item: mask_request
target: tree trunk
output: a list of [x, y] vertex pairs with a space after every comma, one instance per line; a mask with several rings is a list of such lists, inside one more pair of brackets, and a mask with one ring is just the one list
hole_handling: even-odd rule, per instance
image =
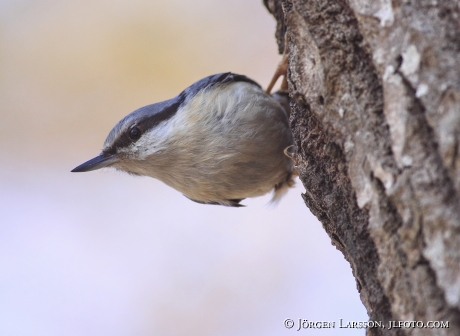
[[[297, 149], [296, 159], [299, 173], [306, 190], [303, 196], [306, 204], [322, 223], [333, 243], [350, 263], [360, 296], [371, 320], [386, 322], [386, 329], [376, 328], [368, 329], [368, 335], [460, 335], [460, 0], [264, 0], [265, 5], [277, 20], [277, 38], [279, 50], [283, 52], [285, 42], [289, 56], [288, 82], [291, 101], [291, 124]], [[388, 321], [449, 321], [449, 328], [406, 328], [388, 329]]]

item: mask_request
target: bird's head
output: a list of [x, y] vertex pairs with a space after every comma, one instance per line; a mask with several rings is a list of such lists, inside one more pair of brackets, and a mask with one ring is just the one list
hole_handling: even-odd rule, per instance
[[150, 157], [162, 151], [168, 136], [168, 120], [175, 115], [181, 103], [180, 95], [178, 97], [162, 102], [143, 107], [131, 113], [119, 121], [111, 131], [105, 140], [101, 154], [87, 161], [73, 169], [72, 172], [86, 172], [99, 169], [106, 167], [113, 167], [132, 174], [143, 175], [147, 175], [145, 171]]

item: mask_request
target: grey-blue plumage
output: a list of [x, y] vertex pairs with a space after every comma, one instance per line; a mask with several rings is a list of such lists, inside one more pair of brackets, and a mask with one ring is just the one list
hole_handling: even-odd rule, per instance
[[73, 171], [87, 171], [109, 166], [132, 174], [150, 176], [160, 180], [179, 191], [192, 200], [201, 203], [237, 206], [243, 198], [260, 196], [274, 189], [274, 199], [278, 199], [286, 189], [293, 184], [293, 163], [291, 158], [286, 155], [286, 150], [293, 142], [286, 111], [275, 98], [265, 93], [257, 83], [245, 76], [229, 73], [221, 73], [204, 78], [191, 85], [177, 96], [169, 100], [143, 107], [131, 113], [118, 122], [109, 134], [99, 156], [77, 167]]

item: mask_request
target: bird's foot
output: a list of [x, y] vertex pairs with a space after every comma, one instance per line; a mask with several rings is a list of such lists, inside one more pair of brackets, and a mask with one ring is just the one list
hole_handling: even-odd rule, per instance
[[287, 76], [288, 62], [288, 54], [284, 52], [282, 59], [278, 65], [274, 75], [269, 85], [266, 90], [266, 94], [270, 94], [272, 89], [279, 77], [283, 76], [283, 79], [281, 84], [280, 91], [287, 91], [288, 87], [286, 76]]

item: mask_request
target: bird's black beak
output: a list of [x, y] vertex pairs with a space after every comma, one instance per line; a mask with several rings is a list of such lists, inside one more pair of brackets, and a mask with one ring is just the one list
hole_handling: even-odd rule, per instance
[[106, 167], [115, 162], [119, 160], [118, 159], [116, 155], [112, 155], [100, 154], [92, 159], [78, 166], [71, 171], [72, 172], [86, 172], [99, 169]]

